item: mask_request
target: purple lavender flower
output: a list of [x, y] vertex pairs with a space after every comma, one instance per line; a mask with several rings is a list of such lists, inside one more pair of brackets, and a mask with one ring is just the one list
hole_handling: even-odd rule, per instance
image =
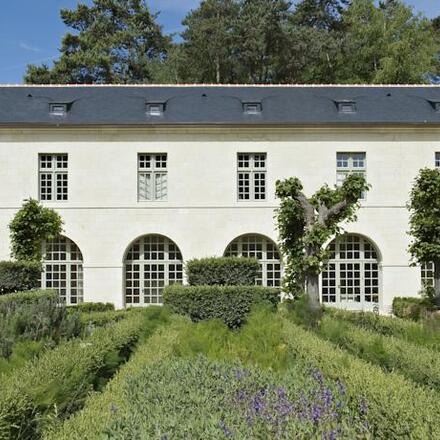
[[346, 388], [344, 383], [339, 379], [336, 382], [339, 392], [341, 395], [345, 395], [346, 393]]
[[312, 376], [316, 382], [317, 381], [321, 386], [323, 384], [324, 378], [320, 370], [314, 370], [314, 373], [313, 371]]
[[225, 436], [229, 438], [232, 437], [233, 437], [233, 433], [230, 431], [225, 422], [223, 418], [219, 420], [219, 425], [223, 431]]
[[248, 372], [246, 370], [236, 369], [234, 373], [236, 379], [239, 380], [239, 381], [248, 376]]
[[359, 405], [359, 410], [361, 415], [364, 416], [368, 413], [368, 406], [366, 401], [364, 400], [366, 399], [362, 399]]
[[331, 405], [333, 400], [333, 396], [332, 391], [328, 388], [324, 388], [322, 392], [322, 399], [325, 407], [327, 408]]
[[312, 421], [316, 424], [319, 422], [322, 417], [323, 414], [322, 409], [319, 405], [313, 405], [312, 410], [311, 417]]

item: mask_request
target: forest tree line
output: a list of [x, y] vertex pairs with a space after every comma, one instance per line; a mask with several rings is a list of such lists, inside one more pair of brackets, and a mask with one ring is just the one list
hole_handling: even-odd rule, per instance
[[286, 0], [202, 0], [198, 8], [190, 11], [182, 21], [184, 28], [179, 35], [166, 34], [145, 0], [93, 0], [92, 5], [79, 4], [74, 10], [62, 9], [60, 13], [62, 21], [70, 29], [62, 39], [59, 58], [51, 65], [28, 65], [24, 82], [32, 84], [71, 83], [136, 84], [159, 83], [193, 83], [266, 84], [301, 83], [307, 84], [334, 83], [396, 84], [435, 82], [440, 74], [439, 50], [440, 42], [440, 17], [431, 20], [417, 13], [402, 0], [384, 0], [377, 3], [373, 0], [302, 0], [296, 3]]

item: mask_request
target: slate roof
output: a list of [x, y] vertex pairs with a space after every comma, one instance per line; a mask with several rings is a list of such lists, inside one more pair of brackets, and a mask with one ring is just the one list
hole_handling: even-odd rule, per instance
[[[410, 125], [440, 125], [440, 86], [207, 86], [203, 85], [197, 86], [182, 85], [178, 86], [0, 86], [0, 126], [148, 126], [203, 125], [264, 126], [279, 125], [283, 126]], [[166, 109], [161, 116], [150, 116], [146, 110], [147, 103], [164, 103]], [[66, 103], [69, 111], [63, 116], [54, 116], [49, 110], [52, 103]], [[262, 113], [250, 115], [243, 111], [243, 103], [261, 103]], [[357, 110], [353, 113], [342, 113], [337, 110], [340, 101], [353, 101]]]

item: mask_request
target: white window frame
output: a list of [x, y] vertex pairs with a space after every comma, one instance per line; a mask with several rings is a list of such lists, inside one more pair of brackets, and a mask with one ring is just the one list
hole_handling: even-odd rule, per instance
[[[352, 151], [350, 152], [346, 151], [344, 152], [340, 151], [336, 153], [336, 185], [341, 187], [348, 175], [353, 174], [362, 175], [366, 180], [367, 176], [367, 157], [366, 152], [358, 151], [360, 152]], [[364, 191], [361, 196], [361, 200], [366, 200], [366, 194]], [[342, 155], [346, 156], [345, 161], [342, 157]], [[360, 162], [364, 165], [359, 166]]]
[[180, 250], [176, 243], [167, 237], [155, 234], [143, 236], [130, 245], [124, 261], [124, 299], [126, 307], [140, 307], [154, 305], [162, 305], [162, 294], [165, 287], [169, 285], [183, 283], [183, 258]]
[[[330, 258], [321, 275], [321, 290], [320, 288], [321, 301], [326, 305], [353, 309], [354, 310], [373, 308], [380, 303], [381, 299], [381, 270], [380, 257], [376, 248], [371, 241], [361, 236], [354, 234], [346, 234], [348, 235], [338, 237], [329, 244]], [[359, 272], [358, 276], [348, 277], [341, 276], [342, 273]], [[357, 294], [349, 291], [357, 287], [359, 288], [359, 301], [354, 300]], [[325, 296], [326, 298], [335, 297], [334, 301], [324, 301]], [[340, 293], [343, 288], [347, 289], [346, 293]], [[370, 297], [372, 301], [367, 301], [365, 297]], [[372, 300], [377, 296], [377, 301]], [[377, 276], [373, 275], [377, 271]], [[354, 281], [358, 281], [357, 286]], [[353, 267], [356, 265], [360, 267]]]
[[428, 263], [423, 264], [420, 266], [421, 272], [421, 283], [422, 289], [428, 287], [434, 287], [434, 265], [433, 261]]
[[[241, 152], [237, 154], [237, 200], [240, 202], [267, 202], [267, 153], [264, 152], [254, 153]], [[248, 182], [249, 193], [249, 198], [245, 198], [245, 192], [243, 191], [244, 185], [242, 184], [246, 179]], [[241, 166], [241, 163], [246, 161], [245, 156], [248, 156], [248, 166]], [[256, 185], [256, 180], [259, 175], [263, 175], [263, 180], [260, 176], [260, 185]], [[243, 178], [245, 174], [249, 175], [247, 179]], [[257, 194], [264, 195], [258, 199]], [[258, 165], [262, 162], [264, 162], [264, 166]]]
[[436, 152], [435, 155], [435, 167], [439, 169], [440, 169], [440, 152]]
[[[83, 258], [81, 251], [77, 245], [67, 237], [63, 236], [59, 236], [43, 244], [43, 270], [41, 278], [41, 284], [43, 289], [52, 289], [57, 290], [60, 297], [67, 305], [75, 305], [83, 302], [83, 287], [84, 283]], [[66, 293], [62, 294], [63, 290]], [[71, 257], [76, 256], [76, 258]]]
[[[138, 202], [166, 202], [168, 199], [168, 153], [138, 153], [137, 160], [137, 176]], [[158, 182], [158, 178], [161, 178], [160, 182]], [[145, 165], [149, 163], [149, 167]], [[162, 193], [162, 197], [158, 195]], [[150, 160], [145, 160], [149, 157]]]
[[[68, 153], [40, 153], [38, 157], [39, 181], [38, 190], [39, 200], [43, 202], [67, 202], [69, 198], [69, 184], [68, 169], [69, 157]], [[43, 189], [48, 187], [43, 183], [48, 181], [49, 179], [51, 183], [50, 190], [50, 199], [47, 193], [43, 194]], [[62, 166], [58, 166], [61, 162]], [[66, 191], [62, 191], [65, 187]], [[47, 167], [48, 163], [51, 166]]]

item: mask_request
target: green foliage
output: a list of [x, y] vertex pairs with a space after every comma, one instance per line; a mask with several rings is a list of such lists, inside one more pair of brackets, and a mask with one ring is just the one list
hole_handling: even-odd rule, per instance
[[41, 263], [37, 261], [2, 261], [0, 264], [0, 295], [15, 292], [20, 292], [37, 288], [40, 286], [40, 281], [42, 269]]
[[43, 242], [54, 238], [62, 232], [62, 218], [52, 209], [44, 207], [37, 201], [33, 199], [27, 199], [24, 203], [21, 209], [17, 212], [9, 225], [11, 237], [12, 256], [17, 260], [30, 261], [41, 261], [42, 257], [42, 248]]
[[440, 436], [440, 428], [436, 423], [437, 416], [440, 409], [440, 403], [436, 392], [417, 386], [395, 372], [387, 373], [383, 372], [381, 368], [359, 359], [328, 342], [323, 340], [316, 335], [292, 323], [287, 319], [283, 317], [284, 329], [284, 337], [287, 341], [290, 362], [295, 362], [304, 365], [312, 365], [316, 368], [320, 369], [325, 376], [331, 379], [339, 379], [346, 385], [347, 393], [352, 405], [363, 405], [363, 401], [367, 401], [366, 417], [372, 438], [389, 439], [399, 439], [404, 438], [419, 439], [436, 438]]
[[285, 283], [288, 291], [298, 294], [304, 290], [304, 281], [308, 274], [319, 275], [328, 257], [324, 244], [333, 237], [341, 233], [341, 223], [356, 220], [356, 212], [359, 206], [358, 201], [363, 193], [370, 188], [363, 176], [350, 174], [340, 187], [331, 188], [326, 185], [322, 187], [308, 200], [302, 191], [303, 187], [298, 178], [290, 178], [276, 183], [276, 194], [280, 201], [280, 206], [277, 211], [277, 222], [281, 243], [281, 249], [285, 258]]
[[[198, 430], [202, 423], [208, 429], [215, 429], [212, 417], [218, 423], [218, 407], [222, 407], [225, 424], [238, 438], [259, 438], [259, 433], [266, 434], [265, 426], [255, 425], [256, 432], [241, 431], [241, 405], [230, 410], [233, 399], [217, 400], [227, 396], [234, 383], [227, 370], [221, 370], [222, 392], [216, 386], [217, 375], [212, 365], [237, 365], [238, 360], [242, 364], [236, 373], [237, 378], [243, 377], [240, 388], [252, 396], [252, 381], [258, 388], [266, 388], [270, 396], [273, 385], [286, 391], [298, 414], [303, 410], [307, 415], [307, 403], [310, 395], [328, 395], [328, 391], [313, 393], [313, 386], [322, 382], [336, 396], [334, 402], [341, 401], [349, 428], [357, 429], [360, 414], [366, 419], [367, 432], [357, 437], [350, 430], [344, 438], [422, 439], [438, 437], [440, 431], [435, 422], [440, 406], [437, 393], [418, 386], [395, 373], [386, 373], [376, 366], [356, 358], [310, 332], [294, 324], [287, 318], [260, 307], [239, 331], [231, 332], [219, 320], [192, 324], [174, 317], [170, 326], [160, 329], [114, 377], [102, 394], [91, 395], [84, 409], [46, 436], [47, 440], [93, 440], [108, 435], [108, 427], [116, 438], [155, 437], [148, 434], [152, 423], [157, 422], [157, 435], [172, 433], [172, 438], [202, 438]], [[283, 438], [316, 438], [309, 433], [299, 436], [307, 427], [295, 424], [295, 429]], [[218, 362], [214, 363], [194, 359], [201, 355]], [[265, 408], [272, 408], [270, 399], [263, 400]], [[305, 398], [299, 403], [295, 399], [302, 391]], [[180, 435], [179, 427], [186, 427], [184, 434]], [[196, 366], [204, 364], [203, 374]], [[262, 376], [267, 387], [260, 387]], [[261, 435], [261, 438], [273, 438], [273, 435]], [[213, 395], [206, 393], [208, 389], [213, 390]], [[258, 371], [262, 367], [270, 372]], [[183, 357], [187, 363], [176, 359]]]
[[74, 10], [62, 9], [60, 14], [63, 23], [74, 31], [65, 35], [62, 41], [60, 58], [55, 62], [52, 69], [45, 66], [29, 66], [25, 79], [25, 83], [88, 83], [144, 83], [152, 80], [151, 64], [166, 56], [166, 49], [170, 42], [169, 37], [163, 37], [161, 28], [156, 22], [156, 15], [151, 14], [145, 0], [93, 0], [92, 5], [78, 4]]
[[4, 374], [8, 374], [17, 369], [22, 367], [29, 361], [34, 358], [42, 352], [47, 346], [47, 341], [43, 340], [37, 341], [29, 340], [16, 342], [12, 347], [10, 357], [8, 359], [0, 357], [0, 375]]
[[165, 327], [158, 327], [154, 320], [149, 320], [150, 326], [144, 334], [152, 336], [141, 343], [129, 362], [122, 366], [105, 388], [102, 393], [91, 394], [87, 400], [84, 409], [80, 410], [58, 427], [53, 425], [47, 429], [44, 436], [45, 440], [95, 440], [103, 435], [113, 421], [116, 414], [120, 412], [126, 403], [123, 393], [124, 389], [124, 383], [132, 377], [136, 376], [150, 363], [166, 358], [172, 351], [173, 346], [180, 331], [191, 324], [186, 320], [176, 315], [172, 315], [165, 321], [170, 323]]
[[79, 311], [82, 313], [98, 312], [113, 311], [115, 310], [114, 305], [113, 303], [105, 303], [99, 302], [95, 303], [91, 302], [85, 302], [83, 303], [77, 304], [73, 306], [68, 306], [69, 310], [75, 311]]
[[18, 342], [25, 341], [44, 341], [47, 346], [55, 345], [62, 339], [71, 338], [80, 334], [81, 328], [78, 314], [68, 314], [66, 308], [59, 304], [58, 295], [53, 291], [34, 291], [0, 296], [0, 356], [6, 358], [11, 355]]
[[129, 312], [125, 310], [120, 310], [116, 311], [112, 310], [100, 312], [81, 312], [80, 316], [80, 320], [82, 324], [86, 331], [90, 331], [97, 327], [101, 327], [107, 325], [111, 325], [120, 320], [125, 318], [129, 316]]
[[151, 309], [141, 314], [135, 313], [130, 315], [130, 319], [123, 320], [113, 326], [97, 330], [86, 340], [77, 340], [64, 343], [52, 350], [46, 351], [34, 361], [5, 378], [0, 377], [0, 386], [2, 390], [0, 397], [0, 439], [13, 439], [34, 440], [40, 438], [44, 430], [56, 425], [59, 420], [69, 416], [80, 408], [88, 394], [93, 390], [100, 390], [106, 382], [115, 372], [118, 366], [127, 359], [141, 335], [150, 334], [159, 325], [167, 321], [168, 315], [166, 311]]
[[190, 285], [254, 285], [260, 270], [260, 265], [256, 259], [235, 257], [211, 257], [213, 258], [195, 259], [191, 260], [186, 263], [186, 272], [187, 280]]
[[440, 170], [426, 168], [421, 170], [415, 180], [411, 193], [408, 208], [410, 211], [410, 231], [413, 241], [409, 247], [409, 251], [413, 258], [415, 263], [421, 264], [425, 263], [434, 262], [434, 279], [435, 296], [440, 298], [440, 188]]
[[419, 323], [403, 319], [391, 317], [380, 316], [370, 312], [353, 312], [338, 310], [327, 308], [324, 313], [333, 317], [339, 320], [343, 320], [351, 323], [362, 329], [369, 330], [385, 336], [392, 336], [407, 341], [407, 342], [439, 351], [440, 349], [440, 332], [429, 327], [425, 322]]
[[394, 337], [384, 336], [371, 331], [360, 329], [350, 323], [327, 316], [321, 322], [316, 331], [321, 336], [335, 343], [357, 357], [378, 365], [387, 372], [397, 371], [404, 376], [415, 382], [440, 391], [440, 353]]
[[188, 316], [195, 322], [203, 320], [215, 319], [219, 319], [226, 323], [230, 328], [238, 328], [244, 323], [253, 305], [263, 302], [272, 304], [274, 308], [279, 301], [279, 291], [276, 289], [258, 286], [184, 286], [176, 284], [166, 287], [163, 295], [165, 304], [169, 306], [174, 312]]
[[434, 34], [429, 20], [419, 15], [414, 15], [413, 8], [400, 1], [385, 2], [377, 7], [374, 0], [353, 0], [344, 15], [344, 23], [347, 29], [345, 49], [347, 55], [343, 57], [344, 65], [339, 66], [339, 82], [358, 83], [389, 84], [421, 83], [426, 81], [426, 73], [435, 71], [438, 61], [436, 55], [439, 47], [434, 38]]
[[[130, 362], [125, 365], [108, 385], [103, 393], [91, 395], [84, 409], [65, 422], [61, 428], [50, 433], [46, 440], [93, 440], [109, 434], [109, 426], [112, 438], [153, 438], [157, 436], [171, 438], [223, 438], [226, 434], [225, 427], [229, 427], [234, 434], [234, 438], [272, 438], [276, 426], [285, 435], [279, 438], [307, 438], [314, 438], [312, 434], [331, 430], [330, 426], [338, 426], [347, 438], [353, 438], [356, 432], [363, 431], [362, 418], [358, 407], [347, 408], [348, 401], [335, 382], [315, 377], [309, 371], [298, 368], [294, 365], [283, 375], [262, 371], [254, 367], [249, 368], [233, 359], [235, 353], [269, 362], [279, 347], [271, 342], [279, 337], [282, 328], [273, 313], [260, 309], [239, 332], [230, 332], [225, 325], [215, 321], [205, 322], [194, 325], [174, 318], [171, 325], [160, 330], [139, 349]], [[324, 392], [333, 394], [334, 398], [329, 406], [342, 416], [324, 416], [316, 423], [309, 422], [313, 405], [323, 405], [320, 399]], [[209, 358], [232, 359], [228, 361], [209, 362], [198, 354], [209, 348]], [[300, 420], [295, 413], [289, 413], [289, 403], [293, 409], [304, 410], [305, 420]], [[261, 402], [262, 411], [261, 416], [255, 413], [252, 402]], [[188, 336], [193, 340], [182, 350], [181, 343], [186, 341]], [[247, 415], [252, 417], [254, 423], [250, 424], [245, 420]], [[257, 393], [263, 389], [268, 394], [264, 397]], [[141, 414], [142, 408], [148, 408], [148, 413]], [[280, 411], [287, 411], [285, 416], [280, 417]], [[339, 402], [339, 411], [333, 407]], [[175, 357], [185, 356], [183, 361]], [[241, 401], [237, 401], [238, 395], [243, 397]], [[139, 422], [133, 427], [134, 420]], [[349, 417], [353, 422], [347, 423]]]
[[89, 5], [79, 4], [75, 10], [61, 9], [61, 17], [65, 25], [72, 29], [62, 40], [60, 57], [52, 67], [29, 65], [25, 78], [26, 83], [183, 83], [315, 83], [416, 83], [425, 82], [440, 71], [438, 56], [440, 36], [437, 20], [431, 21], [417, 14], [401, 0], [378, 2], [371, 0], [301, 0], [297, 2], [286, 0], [204, 0], [183, 19], [185, 29], [180, 35], [180, 41], [172, 43], [173, 35], [165, 36], [157, 22], [157, 16], [150, 13], [145, 0], [95, 0]]
[[[262, 438], [324, 438], [333, 431], [338, 431], [341, 437], [353, 438], [366, 433], [361, 412], [347, 414], [345, 395], [338, 403], [334, 402], [323, 410], [324, 415], [315, 421], [305, 415], [303, 419], [292, 410], [301, 403], [306, 407], [320, 404], [320, 392], [339, 394], [335, 383], [327, 381], [321, 385], [317, 381], [294, 368], [286, 378], [258, 370], [245, 368], [239, 363], [212, 362], [203, 357], [193, 360], [165, 360], [148, 365], [126, 381], [123, 388], [123, 395], [126, 402], [122, 411], [118, 411], [108, 430], [108, 436], [115, 439], [136, 438], [154, 438], [158, 431], [162, 437], [177, 439], [196, 438], [225, 438], [230, 437], [239, 439]], [[149, 408], [147, 416], [143, 408]]]
[[433, 309], [433, 305], [429, 300], [421, 298], [403, 297], [395, 297], [393, 300], [392, 309], [394, 315], [400, 318], [407, 319], [411, 319], [417, 321], [422, 319], [426, 317], [428, 311]]

